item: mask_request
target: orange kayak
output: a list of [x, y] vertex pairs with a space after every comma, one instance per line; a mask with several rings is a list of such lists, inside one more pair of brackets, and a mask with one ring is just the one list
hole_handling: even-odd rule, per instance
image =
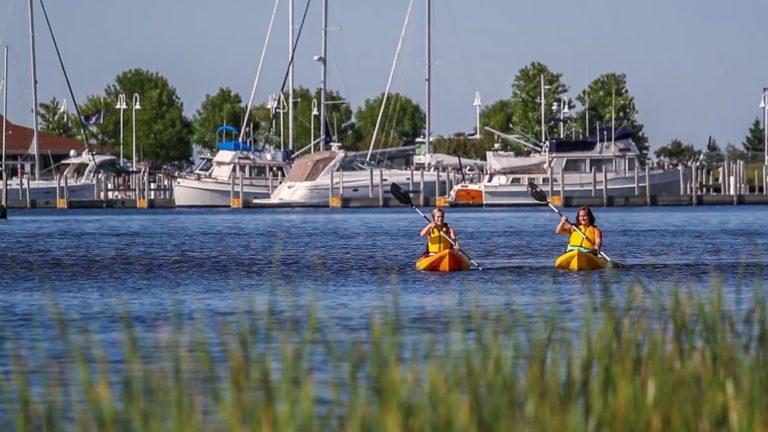
[[426, 256], [419, 259], [416, 263], [416, 267], [418, 270], [447, 272], [454, 271], [461, 271], [468, 270], [470, 266], [470, 261], [465, 255], [452, 249], [448, 249], [430, 256]]

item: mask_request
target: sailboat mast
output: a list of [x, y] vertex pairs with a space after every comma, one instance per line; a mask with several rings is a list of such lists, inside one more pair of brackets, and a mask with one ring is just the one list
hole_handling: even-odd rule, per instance
[[289, 73], [288, 82], [289, 87], [288, 96], [288, 147], [292, 152], [294, 148], [294, 68], [292, 58], [293, 58], [294, 36], [294, 0], [289, 0], [288, 9], [288, 21], [289, 29], [288, 33], [289, 37]]
[[431, 54], [431, 0], [425, 0], [426, 4], [426, 39], [425, 43], [426, 61], [426, 67], [425, 90], [426, 94], [425, 103], [426, 116], [425, 125], [426, 130], [425, 131], [426, 151], [427, 155], [432, 153], [431, 133]]
[[326, 135], [326, 115], [325, 111], [326, 107], [326, 82], [327, 76], [326, 72], [327, 56], [327, 14], [328, 0], [323, 0], [322, 7], [322, 34], [321, 41], [322, 47], [320, 63], [321, 61], [321, 80], [320, 115], [320, 151], [324, 151], [327, 138]]
[[38, 130], [37, 94], [36, 61], [35, 40], [33, 10], [33, 0], [28, 0], [29, 12], [30, 43], [31, 51], [32, 88], [33, 133], [33, 145], [35, 161], [35, 179], [38, 181], [40, 176]]
[[3, 105], [2, 146], [2, 170], [4, 174], [6, 171], [6, 136], [7, 114], [7, 103], [8, 81], [8, 47], [7, 44], [4, 48], [4, 62], [3, 71], [4, 69], [3, 78]]

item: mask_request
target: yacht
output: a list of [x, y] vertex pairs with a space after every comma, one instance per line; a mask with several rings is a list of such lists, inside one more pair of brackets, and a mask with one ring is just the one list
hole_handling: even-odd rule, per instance
[[[401, 168], [383, 167], [367, 160], [364, 153], [343, 151], [337, 147], [330, 151], [322, 151], [303, 156], [295, 160], [286, 178], [268, 199], [253, 201], [258, 204], [297, 206], [328, 206], [331, 193], [336, 197], [359, 199], [378, 197], [380, 181], [378, 177], [382, 176], [384, 190], [388, 191], [390, 183], [397, 183], [413, 195], [421, 193], [421, 171]], [[424, 171], [424, 188], [423, 192], [425, 197], [435, 197], [436, 183], [439, 174], [435, 171]]]
[[448, 202], [453, 205], [500, 205], [537, 204], [526, 191], [529, 180], [554, 194], [559, 194], [562, 187], [566, 196], [602, 196], [603, 186], [603, 171], [605, 171], [608, 196], [623, 197], [635, 196], [636, 173], [642, 191], [648, 181], [654, 195], [679, 195], [679, 174], [677, 170], [650, 169], [646, 181], [645, 170], [639, 167], [639, 152], [628, 131], [618, 132], [613, 140], [602, 142], [597, 138], [549, 140], [536, 149], [540, 151], [527, 156], [521, 156], [496, 149], [486, 153], [488, 172], [479, 184], [458, 184], [450, 191]]
[[[59, 193], [64, 194], [63, 188], [66, 183], [68, 199], [80, 200], [94, 198], [95, 181], [97, 172], [108, 172], [116, 174], [123, 174], [128, 172], [119, 164], [117, 157], [104, 154], [95, 154], [85, 151], [78, 155], [76, 151], [72, 150], [69, 157], [65, 159], [56, 167], [60, 180], [30, 180], [29, 185], [29, 199], [34, 200], [53, 200], [57, 198], [56, 189], [57, 185], [61, 188]], [[27, 183], [23, 180], [16, 180], [10, 179], [8, 183], [8, 199], [26, 199]]]
[[217, 146], [217, 153], [213, 156], [203, 156], [192, 173], [178, 174], [173, 183], [174, 196], [176, 206], [230, 206], [233, 183], [236, 196], [239, 197], [240, 185], [240, 178], [242, 175], [243, 200], [249, 201], [261, 198], [268, 198], [284, 176], [286, 164], [282, 153], [271, 152], [237, 140], [227, 140], [227, 135], [232, 134], [233, 138], [238, 136], [238, 130], [230, 125], [217, 128], [217, 136], [222, 137]]

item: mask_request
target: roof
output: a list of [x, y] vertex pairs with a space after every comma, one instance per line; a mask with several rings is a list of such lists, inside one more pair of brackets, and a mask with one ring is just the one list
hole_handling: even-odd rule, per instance
[[[41, 131], [38, 132], [39, 142], [39, 150], [41, 154], [50, 152], [51, 154], [62, 155], [69, 154], [70, 150], [82, 151], [85, 147], [84, 141], [76, 139], [64, 137]], [[29, 153], [33, 138], [33, 129], [15, 124], [7, 120], [6, 129], [6, 150], [9, 155], [23, 155]], [[104, 152], [107, 147], [100, 145], [91, 145], [93, 151]], [[0, 131], [2, 128], [2, 124], [3, 118], [0, 114]]]

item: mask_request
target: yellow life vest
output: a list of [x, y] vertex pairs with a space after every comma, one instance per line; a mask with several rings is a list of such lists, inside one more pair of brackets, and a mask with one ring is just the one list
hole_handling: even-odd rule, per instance
[[[437, 253], [452, 247], [451, 243], [443, 236], [440, 233], [436, 227], [429, 234], [427, 248], [428, 253]], [[443, 228], [444, 233], [450, 236], [449, 231], [447, 224], [446, 223]]]
[[568, 251], [578, 249], [587, 252], [591, 251], [595, 249], [595, 226], [592, 225], [586, 228], [583, 226], [576, 226], [586, 235], [586, 239], [574, 229], [570, 235], [567, 249]]

